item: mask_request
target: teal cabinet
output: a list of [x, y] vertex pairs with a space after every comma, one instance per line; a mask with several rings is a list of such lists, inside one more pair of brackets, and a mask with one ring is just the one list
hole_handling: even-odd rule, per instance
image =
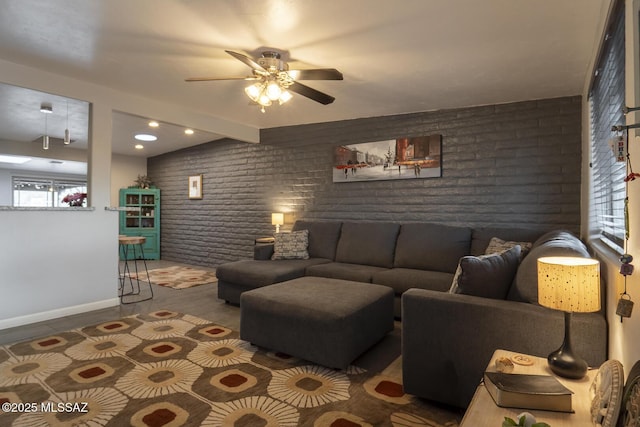
[[[128, 208], [120, 212], [119, 232], [121, 235], [134, 236], [141, 236], [146, 238], [146, 242], [143, 246], [144, 256], [145, 259], [154, 260], [160, 259], [160, 189], [152, 189], [128, 188], [119, 190], [119, 201], [120, 207]], [[142, 259], [141, 251], [136, 247], [136, 258]], [[128, 259], [134, 259], [133, 249], [128, 251]], [[124, 256], [121, 250], [120, 257]]]

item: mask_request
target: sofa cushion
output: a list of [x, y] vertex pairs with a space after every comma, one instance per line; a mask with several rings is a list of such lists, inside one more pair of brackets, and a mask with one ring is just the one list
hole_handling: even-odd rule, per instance
[[533, 246], [533, 242], [524, 242], [506, 241], [501, 239], [497, 237], [493, 237], [490, 241], [485, 251], [485, 255], [488, 254], [501, 253], [515, 246], [521, 246], [521, 253], [520, 258], [521, 260], [526, 256]]
[[458, 269], [455, 274], [451, 288], [451, 293], [456, 293], [481, 297], [497, 299], [505, 299], [509, 291], [518, 267], [520, 260], [521, 247], [517, 245], [501, 253], [496, 253], [477, 257], [473, 256], [466, 256], [461, 258]]
[[272, 260], [301, 259], [309, 259], [308, 246], [308, 242], [309, 230], [300, 230], [287, 233], [276, 233], [274, 244], [274, 252], [272, 256]]
[[341, 233], [336, 252], [336, 261], [342, 263], [357, 264], [389, 268], [393, 267], [393, 262], [397, 236], [400, 228], [399, 224], [390, 223], [360, 222], [345, 222], [342, 226]]
[[451, 286], [453, 277], [453, 273], [448, 273], [436, 271], [431, 271], [415, 269], [394, 268], [375, 273], [372, 278], [372, 283], [389, 286], [394, 289], [395, 294], [399, 295], [412, 288], [419, 288], [446, 292]]
[[394, 263], [394, 267], [435, 271], [454, 273], [460, 258], [469, 253], [471, 238], [471, 229], [467, 228], [425, 223], [409, 223], [401, 226], [397, 241]]
[[472, 229], [472, 237], [470, 254], [475, 256], [484, 255], [490, 241], [494, 236], [504, 240], [511, 241], [536, 242], [535, 241], [546, 232], [544, 231], [534, 229], [518, 228], [510, 228], [489, 227], [485, 228]]
[[305, 230], [309, 230], [309, 243], [308, 250], [310, 258], [323, 258], [331, 260], [335, 260], [337, 243], [339, 238], [342, 225], [342, 222], [336, 221], [317, 221], [297, 220], [293, 227], [292, 231]]
[[322, 277], [370, 283], [374, 274], [386, 270], [385, 268], [359, 264], [333, 262], [331, 263], [310, 266], [306, 270], [304, 275], [311, 276]]
[[328, 263], [329, 260], [317, 258], [313, 258], [305, 260], [245, 260], [226, 263], [221, 265], [216, 268], [216, 277], [221, 281], [236, 284], [245, 287], [252, 288], [264, 286], [304, 276], [305, 270], [308, 266], [322, 263]]
[[519, 267], [513, 284], [506, 299], [523, 302], [538, 304], [538, 296], [537, 259], [541, 257], [554, 256], [567, 256], [590, 257], [589, 253], [586, 247], [582, 241], [570, 232], [562, 230], [557, 230], [545, 234], [535, 241], [531, 250], [527, 256], [523, 259]]

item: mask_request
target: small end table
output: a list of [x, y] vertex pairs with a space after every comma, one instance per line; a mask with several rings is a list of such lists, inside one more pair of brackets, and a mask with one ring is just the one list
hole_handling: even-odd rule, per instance
[[261, 237], [255, 239], [254, 244], [272, 244], [275, 242], [275, 238], [273, 237]]
[[[500, 426], [505, 417], [509, 417], [515, 420], [518, 414], [526, 411], [535, 416], [537, 422], [545, 422], [553, 427], [586, 426], [592, 425], [590, 409], [591, 407], [590, 386], [598, 371], [597, 369], [590, 369], [585, 377], [579, 380], [571, 380], [556, 376], [548, 369], [546, 358], [524, 355], [534, 363], [529, 366], [514, 364], [514, 374], [526, 374], [549, 375], [554, 376], [569, 389], [573, 391], [572, 402], [574, 413], [569, 413], [500, 407], [496, 405], [493, 399], [483, 384], [479, 385], [459, 427], [493, 427]], [[496, 371], [495, 360], [501, 357], [511, 357], [521, 354], [504, 350], [496, 350], [488, 364], [487, 371]]]

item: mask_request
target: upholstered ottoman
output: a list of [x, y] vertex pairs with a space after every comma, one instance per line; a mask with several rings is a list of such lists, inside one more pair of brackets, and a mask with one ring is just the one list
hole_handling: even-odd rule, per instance
[[328, 367], [344, 369], [355, 359], [394, 328], [394, 316], [393, 312], [394, 296], [392, 288], [380, 285], [319, 277], [303, 277], [244, 292], [241, 296], [240, 338], [256, 345], [278, 351]]

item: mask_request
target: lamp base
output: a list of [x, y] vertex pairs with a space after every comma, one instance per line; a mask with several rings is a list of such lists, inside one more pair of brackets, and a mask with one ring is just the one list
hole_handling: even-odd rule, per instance
[[570, 352], [565, 351], [563, 347], [549, 354], [548, 359], [548, 364], [552, 372], [561, 377], [572, 379], [582, 379], [586, 374], [588, 369], [588, 365], [586, 361]]
[[564, 312], [565, 336], [562, 346], [557, 350], [551, 353], [547, 358], [550, 369], [557, 375], [565, 378], [574, 379], [582, 379], [586, 374], [588, 369], [588, 365], [586, 361], [573, 353], [571, 342], [571, 333], [570, 329], [571, 321], [571, 312]]

